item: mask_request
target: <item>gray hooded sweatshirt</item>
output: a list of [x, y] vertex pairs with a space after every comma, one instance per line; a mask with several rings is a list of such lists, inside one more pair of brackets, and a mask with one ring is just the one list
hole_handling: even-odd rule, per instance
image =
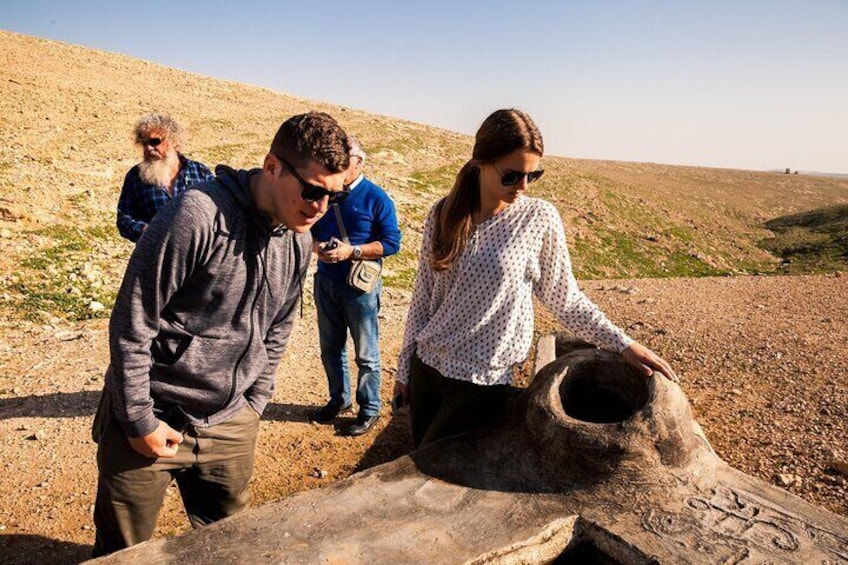
[[131, 438], [149, 434], [159, 426], [153, 411], [179, 405], [195, 426], [209, 426], [228, 420], [247, 403], [261, 415], [274, 390], [274, 375], [290, 335], [311, 251], [311, 236], [280, 228], [271, 231], [256, 213], [249, 187], [249, 177], [261, 171], [238, 171], [219, 165], [216, 180], [190, 188], [156, 215], [130, 258], [110, 321], [110, 366], [106, 376], [105, 393], [113, 412]]

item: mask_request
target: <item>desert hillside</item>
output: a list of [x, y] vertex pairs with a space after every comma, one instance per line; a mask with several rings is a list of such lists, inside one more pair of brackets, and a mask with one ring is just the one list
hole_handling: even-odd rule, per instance
[[[87, 557], [93, 537], [91, 511], [96, 480], [95, 447], [87, 435], [108, 358], [106, 319], [132, 245], [119, 237], [114, 226], [115, 207], [124, 173], [139, 159], [129, 131], [137, 117], [151, 111], [169, 111], [188, 128], [187, 155], [207, 163], [247, 167], [259, 165], [279, 124], [290, 115], [309, 110], [326, 110], [360, 138], [369, 153], [368, 175], [388, 188], [398, 207], [405, 239], [402, 254], [387, 261], [381, 335], [384, 374], [383, 399], [389, 399], [426, 209], [446, 191], [471, 149], [471, 137], [436, 128], [171, 69], [137, 59], [0, 31], [0, 428], [0, 563], [75, 563]], [[546, 156], [546, 176], [531, 190], [555, 203], [563, 216], [577, 273], [590, 297], [630, 334], [667, 358], [682, 377], [682, 386], [717, 453], [735, 467], [834, 512], [848, 515], [846, 478], [834, 468], [848, 450], [848, 288], [844, 256], [835, 251], [827, 262], [780, 261], [785, 248], [807, 249], [810, 224], [839, 244], [846, 228], [842, 211], [848, 203], [848, 179]], [[392, 417], [386, 409], [375, 433], [358, 438], [338, 437], [330, 426], [310, 425], [306, 415], [325, 400], [326, 384], [319, 358], [314, 308], [307, 293], [304, 312], [277, 375], [277, 392], [262, 421], [252, 495], [258, 505], [297, 491], [317, 487], [406, 453], [410, 447], [405, 416]], [[175, 491], [167, 498], [156, 536], [172, 536], [188, 529]], [[556, 328], [548, 316], [539, 314], [539, 332]], [[791, 243], [774, 243], [788, 229]]]
[[[261, 88], [200, 76], [127, 57], [0, 31], [2, 128], [0, 134], [0, 219], [2, 260], [7, 262], [0, 285], [6, 306], [35, 318], [41, 312], [87, 316], [85, 301], [99, 301], [107, 306], [131, 245], [118, 238], [114, 228], [114, 208], [123, 175], [139, 158], [129, 133], [135, 118], [153, 110], [172, 112], [190, 132], [186, 153], [212, 166], [221, 162], [238, 167], [257, 166], [279, 124], [290, 115], [312, 109], [328, 111], [361, 139], [369, 153], [369, 175], [390, 189], [399, 209], [406, 237], [403, 253], [389, 264], [388, 284], [408, 288], [413, 280], [422, 218], [429, 206], [449, 189], [454, 174], [470, 153], [471, 137], [427, 126], [299, 98]], [[800, 175], [605, 161], [588, 161], [549, 156], [543, 161], [547, 172], [533, 192], [555, 202], [565, 219], [577, 273], [582, 278], [712, 275], [751, 272], [773, 272], [780, 262], [759, 245], [773, 235], [763, 223], [780, 216], [848, 202], [848, 180]]]

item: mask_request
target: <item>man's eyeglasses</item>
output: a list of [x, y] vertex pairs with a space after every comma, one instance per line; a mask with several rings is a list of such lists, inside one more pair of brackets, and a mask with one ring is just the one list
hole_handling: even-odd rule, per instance
[[522, 179], [526, 177], [528, 185], [538, 180], [544, 173], [544, 169], [528, 172], [512, 171], [508, 171], [502, 174], [496, 166], [495, 169], [501, 176], [501, 182], [503, 186], [511, 187], [519, 184]]
[[329, 204], [341, 203], [347, 197], [350, 191], [346, 185], [342, 191], [330, 191], [321, 186], [315, 185], [308, 182], [299, 175], [291, 164], [290, 164], [283, 158], [278, 155], [275, 155], [280, 161], [293, 175], [298, 180], [301, 185], [301, 198], [307, 202], [315, 202], [327, 197]]
[[153, 138], [139, 138], [138, 143], [142, 146], [148, 146], [157, 147], [163, 142], [162, 138], [155, 137]]

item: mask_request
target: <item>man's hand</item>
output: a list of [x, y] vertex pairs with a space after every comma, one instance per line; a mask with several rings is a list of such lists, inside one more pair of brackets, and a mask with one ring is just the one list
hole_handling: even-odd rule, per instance
[[638, 343], [634, 342], [621, 353], [625, 360], [631, 365], [635, 367], [646, 376], [651, 376], [654, 371], [658, 371], [671, 381], [679, 384], [679, 379], [668, 363], [649, 349]]
[[165, 423], [160, 421], [157, 429], [146, 436], [134, 438], [128, 438], [131, 447], [144, 456], [150, 458], [172, 458], [176, 456], [178, 449], [178, 444], [183, 441], [183, 435], [173, 429]]
[[336, 244], [334, 248], [330, 249], [321, 248], [318, 254], [319, 261], [320, 260], [327, 263], [336, 263], [349, 260], [353, 253], [353, 246], [342, 241], [334, 240]]
[[408, 384], [402, 383], [395, 381], [394, 386], [393, 394], [393, 398], [400, 396], [403, 405], [409, 405], [410, 400], [409, 395], [409, 389]]

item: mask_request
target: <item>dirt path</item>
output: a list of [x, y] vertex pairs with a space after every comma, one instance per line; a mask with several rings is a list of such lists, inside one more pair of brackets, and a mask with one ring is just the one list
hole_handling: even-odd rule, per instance
[[[848, 450], [848, 276], [757, 277], [587, 282], [584, 289], [616, 322], [671, 361], [682, 377], [682, 385], [694, 405], [695, 413], [720, 456], [737, 468], [774, 484], [791, 476], [787, 490], [841, 515], [848, 515], [845, 478], [828, 469], [830, 448]], [[0, 476], [0, 563], [75, 563], [87, 558], [93, 536], [91, 514], [96, 481], [95, 448], [87, 433], [100, 390], [107, 357], [107, 324], [103, 321], [72, 325], [38, 326], [3, 321], [0, 342], [0, 437], [3, 471]], [[409, 437], [405, 419], [391, 419], [387, 408], [375, 433], [358, 438], [336, 437], [331, 427], [308, 423], [307, 413], [326, 399], [325, 379], [319, 360], [314, 309], [309, 300], [278, 373], [276, 396], [263, 418], [252, 490], [255, 505], [295, 492], [320, 487], [362, 468], [390, 460], [408, 451]], [[409, 295], [389, 289], [385, 295], [381, 337], [384, 368], [383, 399], [388, 401]], [[187, 530], [175, 489], [170, 490], [156, 536], [170, 536]], [[539, 327], [552, 327], [542, 314]]]

